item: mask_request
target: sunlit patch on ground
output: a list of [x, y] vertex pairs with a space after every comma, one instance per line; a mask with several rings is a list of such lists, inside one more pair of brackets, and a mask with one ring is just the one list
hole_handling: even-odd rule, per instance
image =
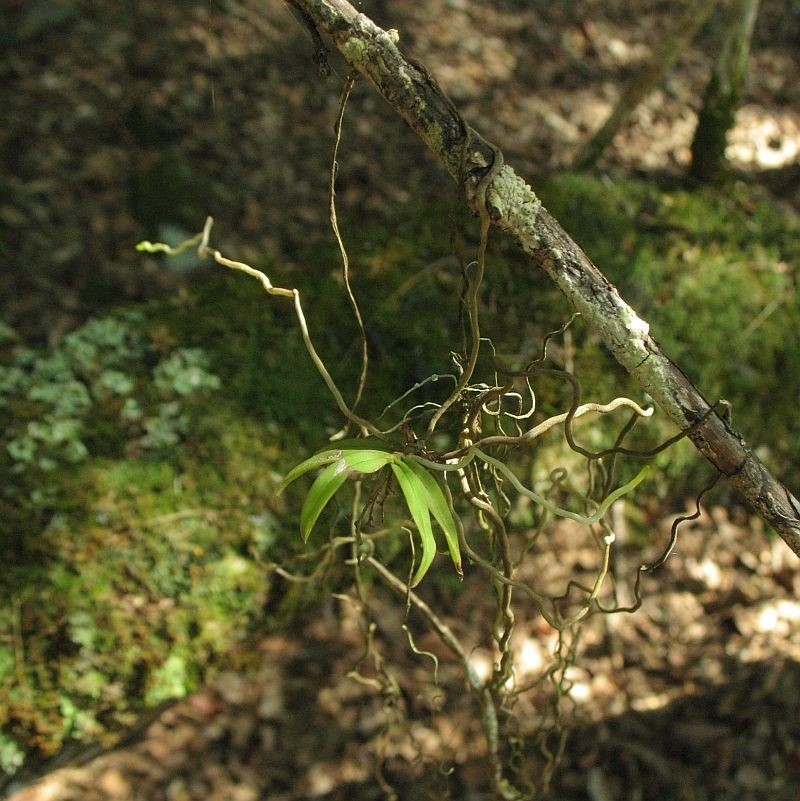
[[756, 104], [747, 104], [737, 112], [736, 125], [729, 135], [729, 143], [726, 153], [727, 157], [739, 167], [758, 170], [777, 169], [791, 165], [800, 158], [800, 113], [791, 109], [766, 109]]

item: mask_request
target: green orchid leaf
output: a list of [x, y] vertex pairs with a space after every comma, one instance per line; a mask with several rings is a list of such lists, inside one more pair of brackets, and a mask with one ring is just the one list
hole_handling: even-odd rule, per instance
[[427, 501], [427, 493], [417, 474], [413, 472], [405, 461], [398, 460], [391, 463], [391, 467], [405, 498], [412, 518], [420, 535], [422, 549], [422, 553], [419, 565], [411, 582], [411, 586], [416, 586], [425, 575], [431, 564], [436, 552], [436, 546], [431, 523], [430, 511]]
[[398, 456], [394, 453], [377, 450], [360, 450], [358, 451], [346, 451], [340, 460], [344, 463], [345, 468], [349, 471], [366, 474], [373, 473], [388, 464], [397, 460]]
[[[339, 460], [343, 458], [348, 459], [355, 453], [367, 453], [386, 456], [391, 456], [391, 450], [380, 440], [374, 437], [362, 439], [351, 439], [338, 442], [323, 449], [291, 469], [278, 486], [276, 494], [280, 495], [291, 483], [310, 471]], [[352, 467], [362, 473], [373, 473], [378, 468], [364, 469]], [[383, 467], [388, 462], [384, 461], [379, 467]], [[364, 445], [372, 446], [366, 449]]]
[[331, 463], [341, 460], [344, 453], [340, 450], [326, 450], [315, 454], [294, 467], [289, 472], [280, 483], [276, 490], [276, 494], [280, 494], [291, 483], [301, 476], [310, 471]]
[[426, 503], [442, 530], [444, 534], [453, 563], [459, 576], [463, 578], [463, 573], [457, 529], [452, 510], [448, 503], [440, 486], [432, 474], [422, 465], [410, 458], [405, 458], [404, 462], [418, 479], [425, 496]]
[[324, 508], [348, 477], [348, 473], [344, 467], [343, 462], [340, 458], [337, 462], [328, 465], [320, 474], [314, 482], [306, 497], [301, 510], [300, 521], [301, 534], [303, 541], [307, 541], [314, 526]]
[[301, 509], [300, 524], [302, 538], [306, 541], [324, 508], [346, 480], [356, 474], [369, 474], [400, 458], [394, 453], [378, 450], [346, 450], [335, 449], [318, 453], [306, 460], [289, 472], [277, 490], [282, 491], [288, 484], [310, 470], [324, 466], [326, 467], [315, 480], [310, 489]]

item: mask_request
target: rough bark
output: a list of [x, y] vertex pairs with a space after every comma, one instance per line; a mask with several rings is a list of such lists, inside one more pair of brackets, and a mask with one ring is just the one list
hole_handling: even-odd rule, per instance
[[713, 409], [698, 390], [649, 334], [649, 324], [642, 320], [543, 206], [530, 186], [505, 163], [498, 149], [471, 130], [425, 68], [404, 57], [396, 45], [397, 35], [384, 31], [344, 0], [290, 0], [315, 26], [329, 37], [351, 66], [364, 76], [412, 128], [464, 190], [467, 202], [478, 215], [490, 215], [492, 224], [512, 237], [555, 283], [600, 336], [619, 362], [692, 441], [702, 455], [729, 480], [743, 498], [775, 529], [794, 552], [800, 557], [800, 502], [769, 471], [735, 429]]

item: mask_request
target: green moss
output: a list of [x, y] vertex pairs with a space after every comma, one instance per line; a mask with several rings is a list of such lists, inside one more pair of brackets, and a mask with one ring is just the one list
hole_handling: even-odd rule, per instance
[[[800, 306], [791, 269], [800, 256], [800, 225], [760, 189], [740, 182], [721, 191], [710, 187], [694, 191], [679, 187], [660, 187], [640, 181], [609, 182], [585, 175], [556, 177], [542, 189], [546, 204], [566, 223], [568, 231], [651, 325], [652, 334], [712, 402], [723, 396], [733, 404], [735, 423], [751, 443], [769, 446], [774, 466], [788, 478], [800, 477], [792, 456], [800, 443], [800, 433], [787, 409], [792, 408], [800, 392], [800, 357], [793, 343], [800, 341]], [[675, 490], [691, 491], [696, 481], [680, 459], [672, 470]], [[592, 386], [609, 393], [619, 375], [604, 372]]]
[[[0, 615], [0, 631], [23, 644], [18, 654], [0, 654], [0, 691], [15, 698], [4, 732], [29, 753], [54, 753], [67, 739], [102, 740], [120, 731], [146, 707], [190, 692], [220, 663], [246, 658], [249, 627], [260, 620], [269, 587], [268, 577], [250, 554], [263, 538], [259, 516], [273, 504], [275, 476], [265, 467], [272, 459], [269, 446], [255, 446], [253, 430], [236, 432], [236, 417], [222, 417], [217, 425], [232, 433], [215, 456], [215, 471], [200, 469], [198, 457], [186, 453], [179, 464], [151, 459], [94, 462], [81, 469], [72, 484], [74, 509], [56, 516], [35, 544], [41, 561], [12, 569], [4, 588], [6, 611]], [[240, 473], [254, 475], [256, 462], [261, 465], [261, 480], [253, 483], [264, 492], [243, 497]], [[252, 443], [244, 456], [226, 451], [227, 444], [240, 444], [247, 436]]]

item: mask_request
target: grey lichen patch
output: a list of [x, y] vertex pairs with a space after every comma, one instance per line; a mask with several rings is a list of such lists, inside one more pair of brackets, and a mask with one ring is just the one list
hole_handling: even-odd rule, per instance
[[340, 41], [339, 47], [347, 62], [368, 78], [376, 89], [419, 134], [437, 155], [441, 155], [445, 139], [442, 125], [436, 123], [436, 114], [427, 106], [425, 96], [419, 92], [421, 82], [413, 67], [407, 62], [398, 48], [399, 35], [393, 29], [387, 32], [367, 25], [368, 20], [362, 24], [356, 24], [348, 32], [347, 37]]
[[504, 165], [494, 179], [488, 192], [488, 204], [496, 210], [495, 216], [500, 226], [514, 235], [526, 249], [536, 250], [539, 246], [539, 236], [537, 232], [537, 219], [542, 207], [541, 201], [529, 185], [508, 165]]
[[626, 304], [620, 297], [614, 305], [613, 312], [604, 319], [598, 322], [599, 327], [607, 329], [608, 334], [608, 340], [618, 361], [631, 371], [639, 371], [652, 354], [649, 345], [649, 324], [638, 316], [633, 309]]
[[379, 59], [387, 66], [389, 61], [394, 68], [397, 63], [403, 63], [396, 45], [399, 40], [399, 35], [396, 30], [385, 31], [377, 27], [366, 17], [359, 15], [354, 22], [347, 30], [347, 35], [339, 41], [339, 48], [347, 61], [353, 66], [364, 69], [369, 72], [369, 66]]
[[621, 304], [622, 318], [621, 323], [635, 341], [640, 342], [644, 341], [649, 335], [650, 328], [648, 323], [639, 317], [633, 309], [627, 305]]
[[667, 416], [679, 427], [684, 428], [693, 421], [687, 419], [687, 409], [697, 409], [697, 396], [692, 388], [676, 382], [673, 367], [667, 358], [659, 352], [653, 353], [648, 350], [646, 358], [639, 363], [627, 364], [620, 360], [636, 379], [642, 389], [648, 393]]

